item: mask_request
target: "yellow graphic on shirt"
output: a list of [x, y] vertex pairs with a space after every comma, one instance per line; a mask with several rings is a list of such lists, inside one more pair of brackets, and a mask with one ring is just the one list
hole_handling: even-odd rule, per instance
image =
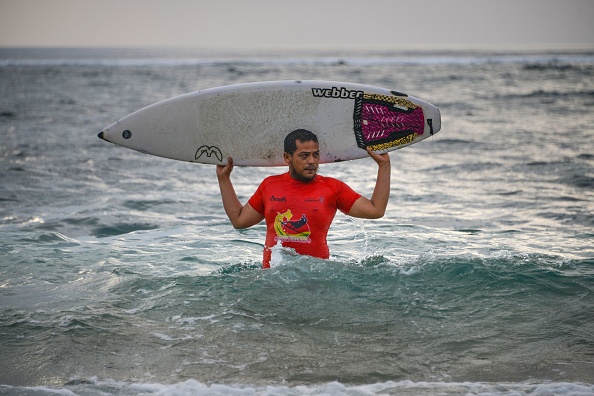
[[277, 239], [287, 241], [302, 242], [309, 241], [309, 236], [311, 234], [307, 218], [304, 213], [299, 220], [291, 221], [293, 215], [290, 209], [283, 213], [277, 213], [274, 223], [274, 228], [277, 235]]

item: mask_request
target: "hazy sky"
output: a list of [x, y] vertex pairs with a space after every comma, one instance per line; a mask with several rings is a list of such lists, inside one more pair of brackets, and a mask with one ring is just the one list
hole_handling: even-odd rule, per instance
[[594, 0], [291, 0], [0, 0], [0, 46], [48, 46], [109, 47], [150, 46], [161, 47], [246, 48], [361, 46], [406, 46], [420, 44], [468, 44], [472, 45], [523, 44], [594, 46]]

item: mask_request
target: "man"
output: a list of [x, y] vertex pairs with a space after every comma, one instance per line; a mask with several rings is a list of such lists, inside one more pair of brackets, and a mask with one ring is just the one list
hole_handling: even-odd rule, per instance
[[282, 175], [271, 176], [264, 179], [250, 200], [244, 206], [238, 199], [230, 178], [233, 167], [233, 159], [229, 156], [227, 165], [219, 165], [216, 170], [224, 208], [234, 228], [241, 229], [250, 227], [265, 219], [267, 227], [263, 264], [264, 268], [270, 268], [271, 248], [279, 242], [283, 246], [293, 248], [297, 253], [326, 259], [330, 256], [326, 238], [329, 228], [337, 209], [352, 217], [375, 219], [383, 217], [389, 200], [391, 167], [389, 154], [379, 155], [368, 149], [368, 153], [378, 165], [376, 184], [371, 199], [361, 196], [344, 183], [336, 179], [317, 175], [320, 155], [317, 137], [311, 132], [300, 128], [288, 134], [284, 142], [284, 159], [290, 170]]

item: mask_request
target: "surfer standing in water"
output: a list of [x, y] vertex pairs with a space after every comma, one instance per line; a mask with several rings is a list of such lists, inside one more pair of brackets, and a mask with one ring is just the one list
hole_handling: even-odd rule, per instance
[[368, 149], [368, 153], [378, 165], [378, 170], [375, 188], [370, 199], [358, 194], [342, 181], [317, 174], [320, 156], [318, 140], [316, 134], [304, 129], [298, 129], [288, 134], [284, 142], [284, 159], [290, 169], [287, 173], [268, 177], [264, 179], [248, 202], [244, 206], [239, 200], [235, 192], [230, 176], [233, 169], [233, 159], [229, 156], [227, 165], [218, 165], [216, 171], [224, 208], [234, 228], [239, 229], [248, 228], [266, 219], [267, 230], [264, 250], [263, 267], [270, 268], [271, 248], [279, 243], [285, 247], [293, 248], [297, 253], [326, 259], [330, 257], [326, 238], [329, 228], [337, 209], [350, 216], [360, 218], [375, 219], [383, 217], [389, 200], [391, 167], [389, 154], [377, 154]]

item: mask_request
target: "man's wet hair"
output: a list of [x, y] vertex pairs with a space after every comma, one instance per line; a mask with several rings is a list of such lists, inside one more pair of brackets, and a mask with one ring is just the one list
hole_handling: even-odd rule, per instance
[[296, 142], [297, 140], [302, 143], [310, 141], [318, 142], [317, 136], [312, 132], [308, 130], [304, 129], [298, 129], [289, 133], [286, 137], [284, 141], [284, 152], [285, 152], [291, 155], [296, 151], [297, 147]]

